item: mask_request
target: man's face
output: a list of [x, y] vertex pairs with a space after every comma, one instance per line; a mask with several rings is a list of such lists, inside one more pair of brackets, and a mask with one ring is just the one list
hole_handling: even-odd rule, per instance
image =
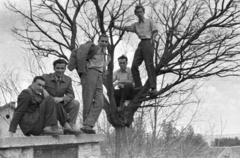
[[61, 78], [65, 72], [66, 68], [66, 64], [63, 63], [59, 64], [61, 63], [57, 63], [54, 68], [55, 74], [57, 78]]
[[126, 70], [127, 63], [126, 59], [118, 59], [118, 62], [121, 70], [124, 71]]
[[108, 37], [101, 37], [98, 42], [100, 47], [105, 48], [107, 47], [109, 42], [108, 41]]
[[45, 81], [39, 79], [37, 80], [34, 82], [33, 82], [31, 86], [34, 92], [35, 91], [37, 93], [42, 93], [43, 90], [45, 86]]
[[140, 19], [142, 19], [144, 16], [144, 12], [142, 8], [140, 8], [135, 11], [135, 15]]

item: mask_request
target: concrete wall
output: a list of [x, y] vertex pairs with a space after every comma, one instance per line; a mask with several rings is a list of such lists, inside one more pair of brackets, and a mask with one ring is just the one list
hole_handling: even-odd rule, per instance
[[55, 137], [49, 136], [36, 136], [26, 137], [0, 138], [0, 158], [56, 158], [66, 158], [64, 157], [71, 158], [101, 158], [100, 147], [100, 142], [104, 141], [104, 135], [91, 135], [83, 134], [78, 136], [68, 135], [64, 135]]

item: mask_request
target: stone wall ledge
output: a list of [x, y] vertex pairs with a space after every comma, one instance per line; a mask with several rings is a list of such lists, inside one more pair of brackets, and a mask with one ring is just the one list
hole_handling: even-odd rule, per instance
[[40, 146], [53, 145], [80, 144], [92, 143], [96, 143], [104, 141], [105, 137], [104, 135], [100, 134], [81, 134], [77, 136], [72, 135], [68, 135], [52, 136], [39, 136], [19, 137], [10, 137], [0, 138], [0, 149], [6, 148], [10, 148], [29, 147]]

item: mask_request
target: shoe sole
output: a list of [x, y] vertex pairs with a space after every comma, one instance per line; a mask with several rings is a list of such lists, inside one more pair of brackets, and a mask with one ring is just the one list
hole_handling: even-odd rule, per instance
[[61, 133], [43, 133], [43, 135], [48, 136], [58, 136], [63, 134]]
[[93, 130], [85, 129], [81, 129], [83, 133], [88, 134], [95, 134], [97, 133]]
[[84, 133], [81, 131], [76, 132], [64, 131], [64, 135], [79, 135]]

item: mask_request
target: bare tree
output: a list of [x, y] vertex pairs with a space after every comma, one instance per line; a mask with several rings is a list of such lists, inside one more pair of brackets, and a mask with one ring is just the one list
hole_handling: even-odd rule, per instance
[[29, 10], [21, 10], [9, 3], [8, 8], [24, 17], [25, 23], [22, 27], [18, 27], [12, 30], [18, 39], [26, 43], [26, 47], [40, 56], [47, 57], [51, 55], [63, 58], [67, 60], [71, 50], [76, 47], [85, 40], [90, 40], [94, 41], [96, 35], [106, 33], [110, 34], [110, 44], [107, 50], [114, 60], [114, 50], [122, 38], [125, 32], [114, 30], [110, 24], [111, 20], [118, 21], [121, 26], [132, 22], [133, 18], [133, 6], [139, 3], [151, 9], [151, 16], [159, 26], [159, 41], [156, 52], [156, 71], [158, 78], [164, 81], [160, 89], [156, 95], [150, 97], [146, 94], [150, 88], [148, 80], [141, 90], [135, 96], [131, 103], [121, 111], [117, 111], [113, 91], [112, 79], [113, 61], [109, 64], [108, 69], [111, 73], [107, 76], [103, 76], [104, 80], [104, 84], [107, 89], [109, 103], [105, 97], [105, 109], [108, 120], [116, 131], [116, 158], [123, 157], [127, 157], [127, 151], [125, 147], [126, 139], [125, 127], [129, 127], [132, 124], [135, 112], [143, 105], [146, 107], [165, 106], [167, 105], [153, 104], [156, 98], [163, 99], [170, 96], [174, 98], [179, 94], [188, 93], [191, 89], [191, 85], [183, 86], [190, 81], [215, 75], [221, 77], [239, 75], [239, 62], [238, 51], [240, 43], [239, 39], [240, 13], [240, 5], [237, 0], [157, 0], [151, 0], [147, 3], [143, 1], [134, 0], [130, 1], [118, 0], [106, 0], [102, 1], [96, 0], [68, 0], [64, 1], [54, 0], [42, 0], [37, 3], [29, 0]]
[[65, 51], [68, 51], [74, 49], [78, 41], [77, 38], [77, 19], [81, 8], [86, 1], [87, 0], [82, 0], [81, 2], [77, 0], [66, 1], [50, 0], [41, 0], [38, 2], [28, 0], [29, 8], [22, 10], [18, 8], [14, 5], [8, 2], [7, 7], [13, 11], [23, 16], [24, 22], [24, 27], [13, 28], [12, 30], [17, 38], [21, 41], [25, 43], [27, 48], [31, 51], [33, 51], [36, 55], [46, 57], [50, 55], [56, 56], [68, 60], [68, 58]]
[[17, 96], [20, 92], [21, 87], [20, 86], [21, 84], [19, 80], [19, 74], [17, 68], [15, 68], [9, 65], [2, 65], [1, 69], [0, 70], [1, 75], [0, 80], [0, 101], [1, 99], [0, 105], [4, 105], [12, 101], [16, 102], [16, 100], [15, 96]]

